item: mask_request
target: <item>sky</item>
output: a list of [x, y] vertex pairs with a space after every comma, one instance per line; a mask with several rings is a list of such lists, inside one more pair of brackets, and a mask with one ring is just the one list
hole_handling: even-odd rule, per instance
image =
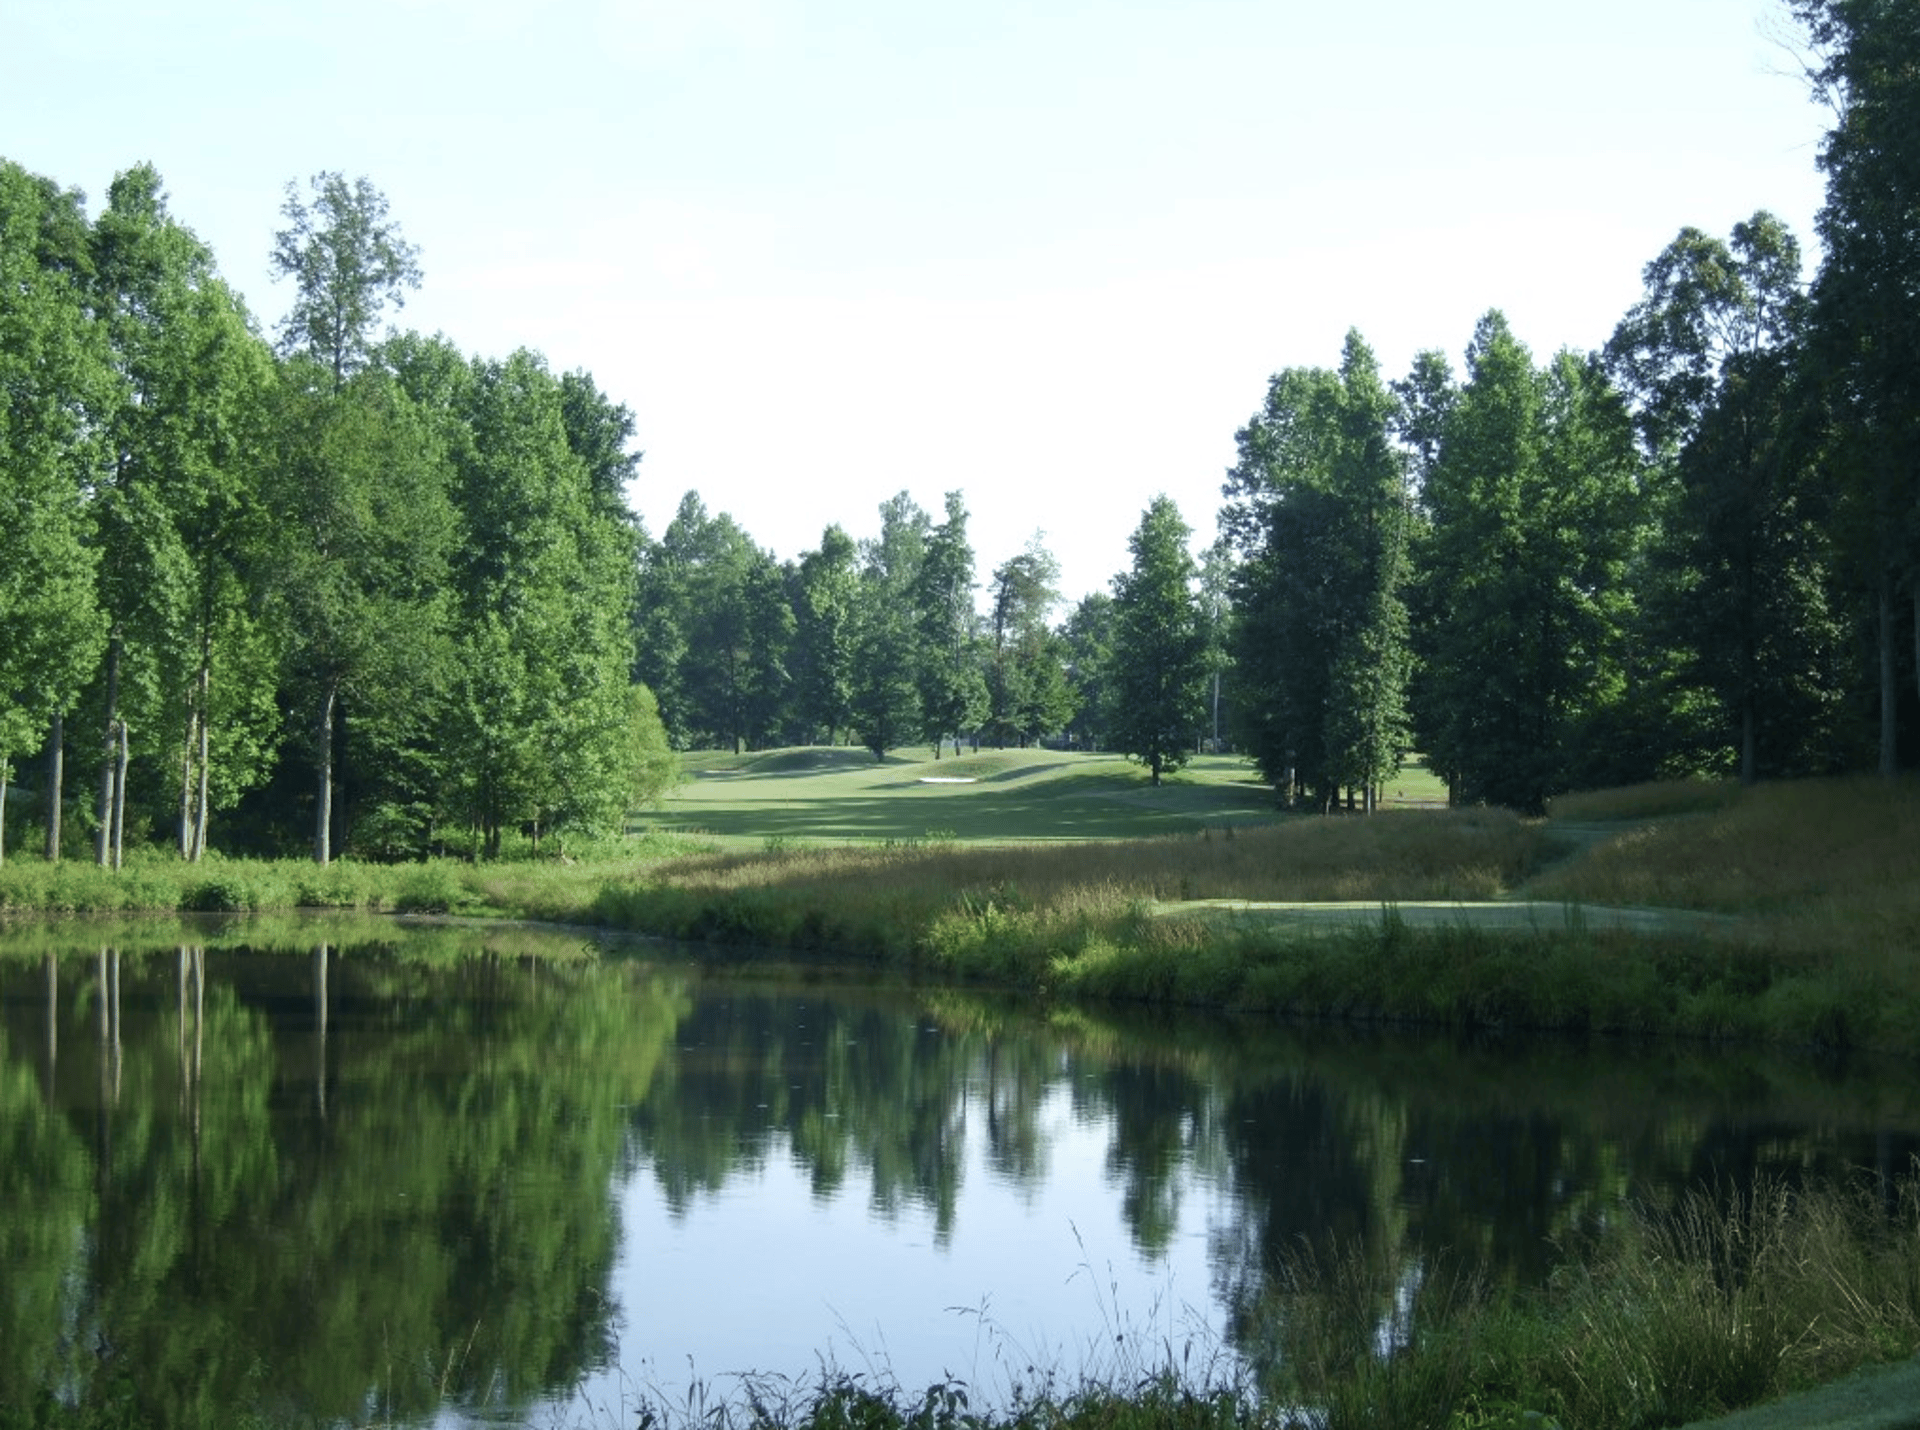
[[689, 489], [784, 560], [815, 546], [828, 523], [871, 537], [881, 502], [902, 489], [937, 519], [949, 490], [963, 491], [981, 579], [1040, 534], [1072, 602], [1129, 566], [1128, 538], [1156, 494], [1172, 496], [1202, 546], [1211, 539], [1235, 437], [1282, 368], [1338, 365], [1346, 331], [1357, 328], [1392, 379], [1429, 347], [1459, 363], [1477, 318], [1498, 307], [1540, 361], [1560, 348], [1597, 349], [1641, 291], [1641, 269], [1686, 225], [1722, 235], [1760, 208], [1780, 215], [1814, 255], [1825, 113], [1807, 96], [1783, 0], [1373, 0], [975, 0], [964, 7], [899, 0], [170, 0], [6, 0], [0, 60], [0, 156], [86, 194], [96, 214], [116, 173], [145, 160], [160, 171], [174, 216], [200, 235], [269, 335], [291, 299], [267, 265], [287, 186], [324, 170], [372, 180], [419, 255], [425, 281], [394, 320], [490, 358], [527, 346], [631, 408], [644, 457], [631, 499], [657, 537]]

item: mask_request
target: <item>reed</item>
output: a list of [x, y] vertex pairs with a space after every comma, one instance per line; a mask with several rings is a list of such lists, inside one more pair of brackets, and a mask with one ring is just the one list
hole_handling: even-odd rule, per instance
[[1911, 1171], [1895, 1188], [1877, 1182], [1795, 1189], [1774, 1181], [1745, 1194], [1702, 1190], [1667, 1208], [1639, 1207], [1590, 1248], [1571, 1248], [1547, 1288], [1533, 1293], [1496, 1289], [1441, 1256], [1417, 1267], [1384, 1265], [1356, 1246], [1301, 1247], [1283, 1266], [1279, 1293], [1262, 1311], [1279, 1400], [1315, 1408], [1299, 1420], [1323, 1428], [1582, 1426], [1590, 1430], [1690, 1423], [1823, 1384], [1858, 1367], [1905, 1360], [1920, 1349], [1920, 1208]]

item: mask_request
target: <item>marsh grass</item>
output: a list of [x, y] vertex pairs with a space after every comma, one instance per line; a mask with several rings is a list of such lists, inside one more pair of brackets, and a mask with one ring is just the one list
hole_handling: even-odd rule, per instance
[[1548, 817], [1555, 821], [1578, 822], [1636, 820], [1685, 814], [1706, 813], [1726, 808], [1740, 799], [1742, 791], [1738, 782], [1727, 780], [1684, 779], [1648, 783], [1606, 790], [1577, 792], [1551, 797], [1546, 806]]
[[1532, 896], [1612, 904], [1695, 909], [1745, 916], [1742, 940], [1762, 946], [1839, 958], [1870, 975], [1904, 974], [1920, 941], [1920, 780], [1908, 777], [1896, 780], [1860, 778], [1778, 783], [1738, 791], [1709, 809], [1650, 820], [1590, 849], [1584, 856], [1543, 874], [1526, 888]]
[[123, 868], [114, 872], [75, 859], [51, 863], [34, 856], [10, 858], [0, 873], [0, 916], [26, 914], [254, 913], [279, 910], [314, 909], [543, 917], [580, 911], [607, 877], [704, 847], [697, 841], [673, 834], [647, 834], [603, 845], [598, 859], [521, 859], [482, 864], [450, 858], [403, 864], [375, 864], [343, 859], [322, 867], [305, 860], [232, 859], [213, 854], [199, 863], [186, 863], [161, 850], [131, 851]]
[[1820, 1384], [1857, 1367], [1904, 1359], [1920, 1348], [1920, 1224], [1912, 1175], [1895, 1186], [1875, 1181], [1806, 1189], [1765, 1182], [1746, 1193], [1700, 1190], [1668, 1208], [1637, 1207], [1590, 1246], [1563, 1248], [1563, 1264], [1545, 1289], [1529, 1293], [1497, 1288], [1442, 1256], [1415, 1265], [1393, 1264], [1352, 1245], [1301, 1246], [1284, 1261], [1273, 1302], [1261, 1309], [1277, 1398], [1315, 1409], [1301, 1421], [1326, 1430], [1350, 1427], [1517, 1427], [1553, 1424], [1596, 1430], [1689, 1423]]

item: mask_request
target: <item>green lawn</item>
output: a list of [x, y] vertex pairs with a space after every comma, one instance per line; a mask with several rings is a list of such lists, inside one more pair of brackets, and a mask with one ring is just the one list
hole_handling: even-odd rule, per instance
[[1191, 831], [1203, 825], [1263, 823], [1277, 817], [1272, 796], [1245, 763], [1228, 757], [1207, 757], [1154, 789], [1141, 769], [1120, 756], [1034, 749], [989, 751], [935, 760], [919, 750], [877, 762], [863, 749], [809, 747], [744, 755], [698, 752], [683, 758], [684, 779], [647, 822], [659, 830], [698, 831], [726, 843], [776, 841], [793, 845], [944, 840], [975, 842], [1133, 838]]
[[[1239, 756], [1201, 756], [1153, 788], [1144, 769], [1123, 756], [1037, 749], [986, 750], [935, 760], [920, 747], [877, 763], [864, 748], [808, 747], [749, 753], [695, 752], [682, 756], [683, 781], [641, 824], [654, 830], [703, 834], [725, 845], [790, 845], [931, 841], [1004, 842], [1137, 838], [1271, 822], [1280, 817], [1271, 792], [1248, 762]], [[1444, 787], [1421, 767], [1411, 763], [1385, 791], [1388, 805], [1444, 806]]]

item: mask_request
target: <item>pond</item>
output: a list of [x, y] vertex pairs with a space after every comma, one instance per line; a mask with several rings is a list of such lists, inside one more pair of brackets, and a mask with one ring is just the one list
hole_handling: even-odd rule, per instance
[[642, 1399], [723, 1398], [840, 1371], [916, 1393], [937, 1380], [965, 1381], [978, 1407], [1026, 1388], [1173, 1368], [1214, 1380], [1260, 1372], [1277, 1256], [1307, 1240], [1363, 1244], [1403, 1278], [1442, 1248], [1517, 1283], [1539, 1280], [1562, 1243], [1643, 1202], [1773, 1174], [1904, 1173], [1920, 1144], [1920, 1082], [1911, 1068], [1657, 1045], [1482, 1042], [1032, 1004], [879, 977], [523, 930], [414, 927], [374, 920], [41, 927], [0, 936], [0, 1415], [32, 1423], [34, 1406], [127, 1407], [165, 1425], [368, 1423], [629, 1425]]

